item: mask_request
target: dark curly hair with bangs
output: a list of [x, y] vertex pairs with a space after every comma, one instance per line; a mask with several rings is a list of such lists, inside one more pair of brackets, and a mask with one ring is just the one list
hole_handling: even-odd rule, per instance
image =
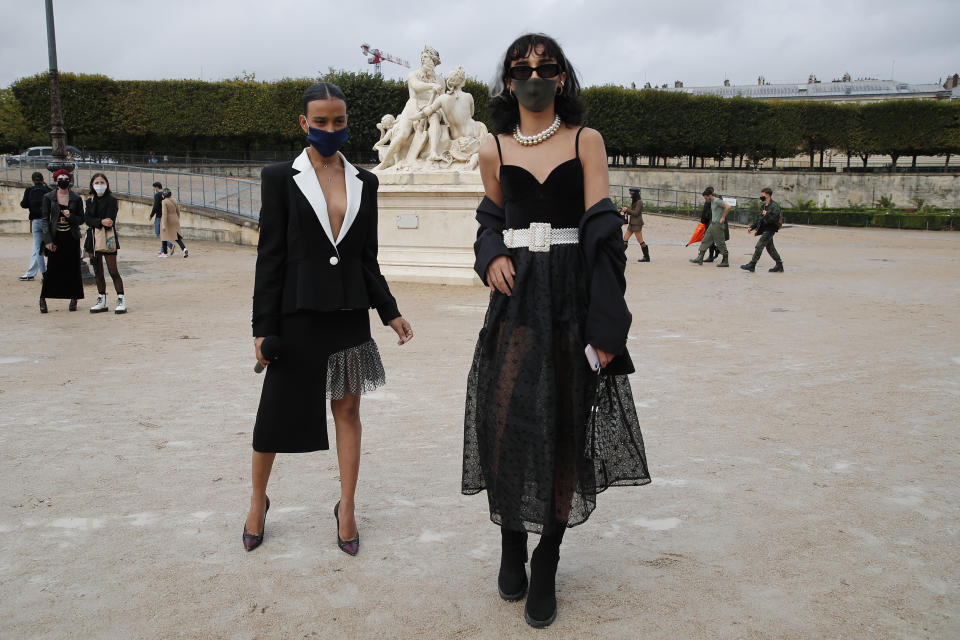
[[512, 62], [526, 58], [533, 50], [544, 57], [548, 56], [556, 60], [562, 73], [566, 73], [566, 79], [561, 92], [555, 99], [555, 110], [565, 124], [578, 125], [582, 123], [585, 107], [579, 96], [580, 84], [576, 72], [565, 56], [561, 47], [553, 38], [541, 33], [531, 33], [519, 37], [508, 47], [501, 63], [492, 86], [489, 108], [494, 133], [510, 133], [519, 121], [518, 101], [515, 96], [511, 95], [507, 87], [509, 69]]

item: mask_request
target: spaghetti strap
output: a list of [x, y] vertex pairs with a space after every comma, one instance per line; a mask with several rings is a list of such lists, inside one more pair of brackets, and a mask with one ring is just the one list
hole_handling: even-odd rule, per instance
[[499, 141], [499, 137], [498, 135], [494, 135], [494, 139], [496, 143], [498, 150], [498, 155], [500, 160], [500, 164], [503, 165], [503, 162], [501, 146]]
[[576, 135], [575, 142], [575, 153], [577, 158], [579, 159], [579, 138], [581, 133], [585, 127], [581, 126]]

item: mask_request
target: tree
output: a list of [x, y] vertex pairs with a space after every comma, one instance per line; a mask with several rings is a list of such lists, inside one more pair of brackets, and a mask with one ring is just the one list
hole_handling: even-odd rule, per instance
[[18, 152], [35, 142], [39, 143], [43, 140], [37, 136], [35, 132], [31, 131], [26, 120], [23, 115], [20, 105], [13, 93], [10, 89], [0, 89], [0, 151], [7, 152]]
[[843, 112], [838, 105], [821, 102], [803, 102], [797, 103], [799, 123], [799, 130], [802, 143], [809, 155], [809, 167], [814, 168], [814, 156], [819, 152], [820, 160], [820, 167], [823, 167], [824, 152], [828, 149], [841, 147], [846, 129], [842, 118]]
[[788, 158], [796, 155], [801, 146], [802, 140], [800, 125], [800, 111], [798, 103], [788, 102], [775, 102], [770, 104], [770, 110], [767, 117], [761, 122], [759, 129], [764, 148], [769, 154], [775, 168], [777, 158]]
[[768, 111], [764, 102], [740, 97], [736, 97], [724, 101], [723, 128], [725, 134], [724, 147], [727, 153], [733, 158], [739, 158], [741, 168], [745, 156], [749, 157], [755, 161], [759, 158], [762, 145], [761, 128]]
[[639, 98], [638, 92], [615, 86], [604, 86], [585, 89], [581, 94], [586, 106], [586, 116], [584, 124], [593, 128], [600, 132], [604, 139], [608, 155], [627, 157], [635, 155], [640, 151], [640, 140], [642, 133], [642, 125], [638, 108]]

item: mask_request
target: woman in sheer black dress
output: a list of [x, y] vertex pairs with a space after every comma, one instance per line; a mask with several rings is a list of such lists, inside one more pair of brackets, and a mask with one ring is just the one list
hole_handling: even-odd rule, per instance
[[77, 300], [84, 298], [81, 268], [80, 225], [84, 223], [83, 204], [82, 198], [70, 188], [72, 184], [72, 174], [64, 169], [58, 169], [53, 175], [58, 188], [44, 195], [42, 203], [42, 230], [44, 238], [44, 247], [48, 258], [46, 271], [44, 275], [39, 304], [41, 313], [47, 313], [48, 309], [46, 299], [51, 298], [70, 299], [68, 309], [74, 312], [77, 308]]
[[[506, 600], [518, 600], [527, 594], [524, 616], [529, 625], [542, 628], [556, 619], [555, 576], [564, 530], [585, 521], [595, 506], [596, 494], [613, 485], [636, 485], [649, 483], [643, 445], [627, 375], [634, 370], [625, 347], [631, 317], [624, 300], [624, 255], [619, 213], [609, 198], [606, 151], [599, 132], [578, 126], [583, 112], [576, 75], [556, 42], [543, 34], [529, 34], [511, 44], [504, 57], [491, 108], [496, 134], [480, 150], [480, 169], [486, 195], [478, 209], [479, 232], [475, 247], [477, 272], [492, 292], [468, 380], [466, 405], [462, 491], [468, 494], [487, 491], [491, 520], [501, 526], [502, 552], [497, 591]], [[542, 535], [532, 555], [529, 582], [525, 571], [527, 531]], [[594, 348], [601, 375], [587, 363], [586, 346]]]

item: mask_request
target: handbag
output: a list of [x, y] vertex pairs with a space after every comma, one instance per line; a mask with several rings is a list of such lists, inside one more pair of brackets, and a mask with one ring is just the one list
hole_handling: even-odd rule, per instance
[[94, 229], [94, 248], [96, 252], [105, 253], [116, 253], [117, 249], [117, 242], [115, 232], [113, 228], [101, 228]]
[[615, 434], [620, 430], [612, 430], [603, 426], [630, 420], [626, 415], [626, 410], [616, 392], [615, 382], [613, 376], [598, 372], [593, 402], [591, 405], [586, 429], [584, 447], [584, 457], [595, 461], [604, 460], [618, 445]]

